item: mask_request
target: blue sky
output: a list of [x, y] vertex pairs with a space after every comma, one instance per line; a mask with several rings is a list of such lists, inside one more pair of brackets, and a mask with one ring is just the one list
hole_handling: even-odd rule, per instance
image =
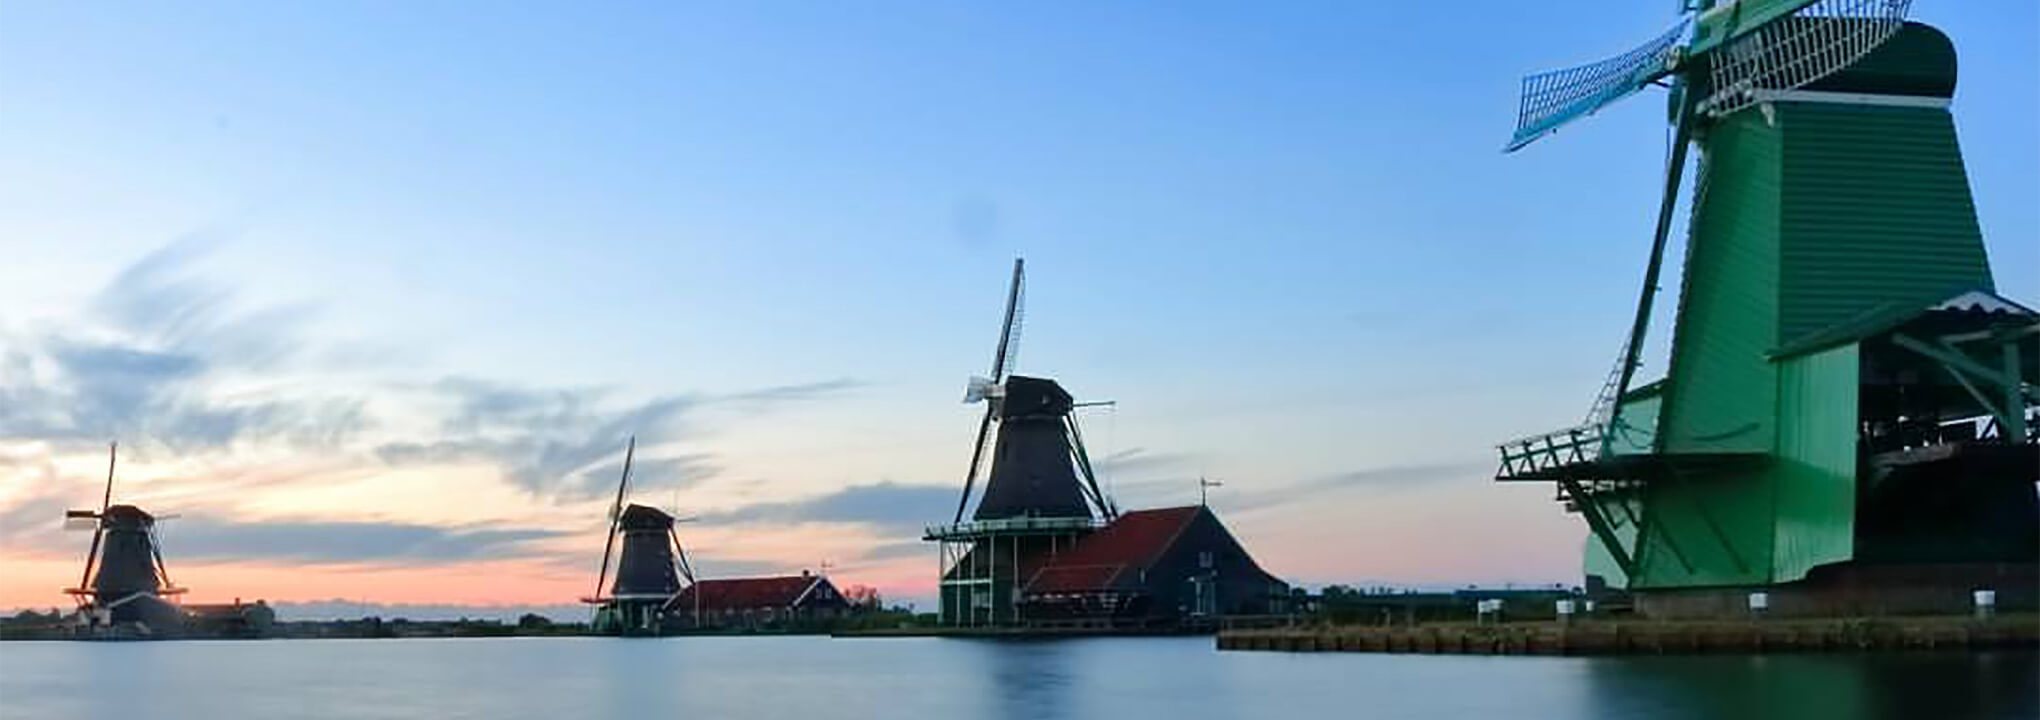
[[[537, 462], [547, 442], [613, 450], [622, 439], [598, 434], [647, 423], [681, 505], [744, 523], [694, 532], [726, 568], [790, 568], [826, 559], [895, 585], [932, 564], [898, 543], [901, 525], [792, 514], [877, 486], [905, 489], [907, 519], [958, 481], [976, 411], [957, 404], [965, 378], [988, 365], [1007, 263], [1023, 253], [1031, 270], [1021, 368], [1120, 406], [1089, 418], [1094, 442], [1125, 460], [1111, 478], [1127, 505], [1193, 502], [1199, 472], [1226, 479], [1214, 501], [1275, 572], [1307, 581], [1481, 582], [1570, 580], [1583, 530], [1539, 489], [1488, 483], [1492, 442], [1574, 421], [1584, 412], [1624, 333], [1652, 224], [1664, 140], [1662, 95], [1645, 94], [1511, 156], [1502, 155], [1521, 74], [1616, 53], [1672, 24], [1671, 3], [1122, 4], [668, 3], [0, 4], [0, 221], [10, 252], [0, 271], [0, 340], [19, 348], [71, 336], [205, 359], [191, 386], [145, 408], [273, 404], [288, 431], [236, 435], [206, 448], [138, 438], [133, 493], [313, 529], [378, 522], [487, 539], [524, 532], [562, 560], [525, 578], [533, 589], [585, 571], [570, 560], [598, 501], [517, 477], [593, 474], [594, 454]], [[2040, 299], [2040, 7], [2002, 2], [1918, 2], [1915, 15], [1952, 35], [1963, 58], [1956, 118], [1999, 287], [2017, 299]], [[15, 474], [0, 487], [0, 508], [90, 496], [92, 455], [82, 433], [14, 441]], [[285, 465], [320, 481], [208, 494], [200, 477], [258, 475]], [[522, 403], [479, 431], [458, 422], [484, 385]], [[435, 447], [433, 470], [390, 462], [396, 443]], [[190, 310], [133, 322], [106, 309], [123, 302]], [[355, 573], [428, 562], [365, 552]], [[88, 430], [145, 435], [159, 427], [128, 417]], [[121, 290], [123, 273], [156, 287], [154, 294]], [[308, 442], [304, 426], [349, 428]], [[392, 589], [393, 600], [447, 599]]]

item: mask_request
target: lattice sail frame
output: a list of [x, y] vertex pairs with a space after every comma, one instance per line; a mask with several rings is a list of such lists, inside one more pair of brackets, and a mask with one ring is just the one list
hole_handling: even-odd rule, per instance
[[1712, 117], [1723, 117], [1763, 101], [1767, 93], [1795, 90], [1855, 63], [1899, 31], [1910, 8], [1911, 0], [1821, 0], [1777, 21], [1773, 21], [1711, 53], [1711, 94], [1701, 102], [1698, 109]]
[[1686, 19], [1651, 41], [1621, 55], [1587, 65], [1530, 75], [1523, 78], [1517, 125], [1506, 151], [1516, 150], [1571, 121], [1590, 114], [1644, 88], [1672, 71], [1691, 20]]

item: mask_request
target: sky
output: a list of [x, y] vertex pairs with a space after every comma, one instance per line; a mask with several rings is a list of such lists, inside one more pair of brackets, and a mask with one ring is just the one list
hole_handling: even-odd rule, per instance
[[[1505, 156], [1520, 75], [1616, 54], [1674, 23], [1670, 2], [1306, 3], [514, 3], [432, 2], [103, 4], [0, 2], [0, 609], [63, 605], [90, 536], [58, 531], [62, 509], [91, 507], [103, 485], [108, 441], [122, 443], [115, 499], [178, 515], [160, 531], [172, 577], [198, 602], [236, 598], [415, 606], [567, 606], [590, 592], [625, 439], [639, 438], [634, 499], [692, 516], [681, 537], [709, 577], [815, 569], [929, 606], [936, 556], [919, 531], [953, 513], [979, 408], [959, 403], [967, 378], [988, 369], [1012, 257], [1030, 268], [1018, 370], [1057, 378], [1080, 399], [1117, 402], [1079, 415], [1105, 483], [1124, 508], [1196, 503], [1199, 475], [1221, 480], [1209, 501], [1269, 571], [1294, 582], [1418, 585], [1578, 582], [1584, 525], [1552, 502], [1550, 487], [1492, 483], [1495, 442], [1578, 422], [1626, 334], [1657, 204], [1665, 140], [1663, 95], [1649, 92]], [[1916, 3], [1914, 16], [1948, 32], [1962, 57], [1955, 120], [2000, 291], [2032, 303], [2040, 285], [2040, 7], [2024, 0]]]

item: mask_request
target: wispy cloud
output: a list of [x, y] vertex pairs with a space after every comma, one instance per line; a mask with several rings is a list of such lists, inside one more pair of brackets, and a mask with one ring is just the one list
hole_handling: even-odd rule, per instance
[[[680, 396], [659, 397], [613, 409], [602, 408], [604, 391], [597, 389], [534, 389], [464, 377], [446, 377], [431, 385], [427, 393], [452, 409], [440, 424], [436, 438], [425, 441], [393, 441], [376, 446], [375, 453], [383, 462], [395, 465], [446, 463], [481, 460], [499, 464], [512, 484], [535, 495], [572, 501], [597, 496], [609, 481], [593, 467], [613, 457], [620, 463], [624, 438], [636, 434], [647, 447], [676, 438], [681, 417], [700, 401]], [[709, 468], [704, 456], [692, 459], [695, 468]]]
[[1133, 447], [1111, 453], [1097, 460], [1094, 468], [1101, 476], [1126, 477], [1182, 468], [1194, 461], [1194, 456], [1187, 453], [1151, 451], [1141, 447]]
[[249, 499], [306, 485], [338, 485], [402, 467], [441, 465], [496, 468], [507, 486], [552, 503], [574, 503], [613, 491], [628, 436], [640, 439], [633, 482], [659, 488], [688, 487], [722, 471], [714, 454], [679, 447], [714, 430], [715, 423], [827, 400], [862, 386], [856, 379], [834, 378], [733, 391], [629, 395], [613, 388], [520, 384], [460, 374], [421, 378], [391, 366], [364, 377], [355, 367], [337, 376], [317, 359], [329, 356], [298, 334], [317, 306], [248, 307], [227, 284], [207, 280], [196, 268], [207, 248], [187, 241], [156, 251], [124, 269], [92, 296], [77, 316], [51, 328], [0, 336], [0, 437], [13, 451], [0, 462], [0, 547], [38, 554], [71, 552], [75, 536], [57, 533], [62, 510], [98, 484], [94, 478], [61, 476], [58, 460], [103, 452], [103, 442], [118, 439], [125, 459], [176, 458], [153, 468], [143, 499], [205, 506], [205, 512], [179, 519], [163, 533], [173, 563], [239, 561], [317, 564], [424, 566], [482, 559], [547, 558], [553, 530], [500, 526], [439, 525], [334, 515], [291, 519], [241, 518], [232, 514]]
[[834, 395], [847, 391], [863, 387], [866, 383], [850, 378], [837, 378], [818, 382], [776, 386], [744, 391], [714, 398], [722, 402], [751, 406], [755, 409], [763, 409], [783, 403], [806, 401]]
[[187, 268], [198, 250], [187, 243], [159, 250], [126, 269], [92, 298], [88, 315], [58, 331], [5, 338], [10, 348], [0, 359], [0, 434], [10, 438], [44, 440], [72, 448], [122, 437], [132, 445], [161, 446], [177, 453], [222, 449], [244, 439], [323, 447], [339, 443], [371, 425], [358, 398], [289, 396], [260, 390], [225, 393], [217, 390], [223, 377], [275, 366], [302, 344], [291, 331], [308, 309], [297, 307], [235, 314], [230, 308], [231, 292], [191, 276]]
[[567, 533], [526, 528], [446, 527], [390, 522], [309, 521], [270, 521], [244, 522], [204, 515], [182, 517], [168, 522], [161, 532], [166, 552], [181, 561], [286, 561], [296, 564], [367, 564], [387, 566], [432, 565], [472, 559], [500, 559], [529, 554], [528, 543], [560, 537]]
[[922, 526], [940, 521], [953, 511], [960, 489], [943, 486], [899, 484], [890, 481], [867, 485], [850, 486], [831, 493], [792, 501], [754, 504], [728, 511], [703, 515], [702, 520], [708, 523], [743, 523], [764, 522], [788, 524], [810, 522], [859, 523], [870, 525], [881, 535], [896, 535], [919, 532]]
[[[620, 473], [624, 438], [635, 435], [643, 448], [680, 440], [690, 416], [709, 406], [733, 407], [746, 414], [765, 413], [789, 404], [819, 400], [862, 385], [851, 378], [769, 387], [721, 395], [699, 394], [662, 396], [616, 408], [604, 407], [608, 391], [597, 388], [531, 388], [467, 377], [447, 377], [429, 386], [429, 393], [452, 410], [442, 422], [437, 439], [426, 442], [399, 441], [382, 444], [374, 452], [385, 462], [398, 465], [484, 459], [499, 463], [512, 483], [535, 495], [562, 500], [583, 500], [606, 493]], [[709, 453], [695, 453], [676, 456], [640, 457], [634, 474], [664, 487], [686, 487], [712, 476], [721, 470]]]
[[1254, 490], [1235, 493], [1226, 504], [1227, 509], [1236, 512], [1257, 511], [1305, 502], [1321, 502], [1331, 495], [1363, 490], [1379, 493], [1398, 492], [1430, 486], [1440, 483], [1480, 477], [1492, 469], [1485, 465], [1457, 463], [1423, 465], [1389, 466], [1359, 470], [1311, 479], [1262, 490]]

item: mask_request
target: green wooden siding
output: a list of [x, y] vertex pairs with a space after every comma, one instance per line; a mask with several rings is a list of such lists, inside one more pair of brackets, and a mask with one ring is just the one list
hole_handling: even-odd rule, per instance
[[1645, 397], [1626, 400], [1621, 404], [1619, 416], [1623, 426], [1609, 436], [1607, 448], [1611, 455], [1634, 455], [1650, 453], [1653, 448], [1662, 397], [1656, 393]]
[[1800, 580], [1815, 566], [1852, 559], [1854, 547], [1859, 379], [1859, 347], [1853, 344], [1786, 360], [1780, 367], [1780, 417], [1777, 461], [1773, 469], [1776, 516], [1776, 540], [1773, 550], [1773, 583]]
[[1783, 145], [1779, 340], [1785, 341], [1834, 325], [1890, 302], [1928, 302], [1971, 289], [1994, 289], [1951, 116], [1946, 109], [1817, 103], [1779, 103], [1774, 114], [1787, 139]]
[[1638, 554], [1638, 571], [1631, 584], [1631, 588], [1653, 588], [1761, 584], [1769, 580], [1774, 523], [1769, 488], [1771, 479], [1762, 469], [1735, 473], [1689, 473], [1678, 478], [1652, 482], [1645, 491], [1645, 525], [1649, 528]]
[[1776, 377], [1765, 355], [1777, 345], [1780, 198], [1782, 134], [1757, 112], [1742, 112], [1713, 127], [1704, 143], [1662, 416], [1658, 425], [1661, 452], [1763, 452], [1772, 449]]
[[[1589, 575], [1600, 575], [1610, 588], [1625, 589], [1629, 587], [1629, 579], [1613, 555], [1595, 533], [1589, 532], [1584, 539], [1583, 558], [1583, 573]], [[1614, 533], [1624, 548], [1634, 548], [1637, 528], [1635, 524], [1627, 521], [1626, 516], [1610, 502], [1598, 503], [1604, 513], [1609, 513]], [[1635, 504], [1631, 502], [1631, 513], [1635, 512]]]

